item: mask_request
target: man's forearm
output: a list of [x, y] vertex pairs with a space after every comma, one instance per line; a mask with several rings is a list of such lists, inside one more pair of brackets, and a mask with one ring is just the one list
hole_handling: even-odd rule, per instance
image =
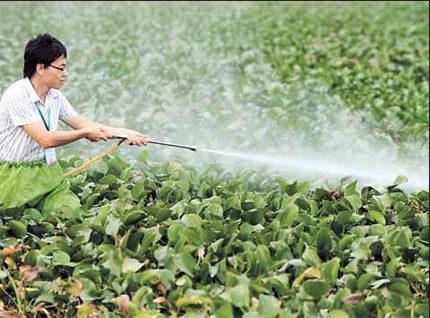
[[121, 128], [113, 127], [105, 125], [100, 123], [94, 122], [89, 122], [90, 124], [91, 125], [100, 129], [103, 131], [108, 131], [113, 134], [121, 134]]
[[42, 145], [44, 148], [55, 147], [67, 144], [75, 141], [82, 138], [86, 137], [86, 133], [84, 129], [78, 129], [80, 130], [68, 131], [49, 131], [46, 133], [46, 137], [44, 145]]
[[84, 128], [94, 127], [99, 129], [103, 131], [108, 131], [117, 130], [117, 128], [108, 126], [97, 122], [90, 121], [86, 119], [81, 115], [77, 115], [64, 121], [66, 122], [65, 123], [72, 128], [76, 130], [78, 130]]
[[123, 136], [127, 137], [127, 143], [133, 145], [142, 145], [147, 143], [147, 136], [139, 132], [130, 129], [114, 127], [106, 125], [96, 122], [86, 120], [83, 116], [79, 115], [74, 116], [65, 120], [65, 123], [72, 128], [76, 130], [83, 129], [95, 128], [99, 130], [103, 133], [111, 137], [107, 138], [111, 138], [115, 136]]

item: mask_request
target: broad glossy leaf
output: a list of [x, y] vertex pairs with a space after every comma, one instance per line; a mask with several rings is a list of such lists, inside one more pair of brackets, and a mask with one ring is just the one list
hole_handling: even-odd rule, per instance
[[280, 307], [279, 300], [276, 298], [272, 296], [262, 294], [259, 296], [258, 307], [258, 313], [263, 317], [271, 318], [276, 317], [279, 311], [280, 311]]
[[176, 255], [175, 260], [179, 270], [183, 271], [191, 277], [193, 277], [195, 272], [196, 262], [194, 258], [190, 255], [185, 253], [181, 253], [181, 254]]
[[248, 287], [242, 284], [238, 284], [238, 285], [230, 289], [228, 292], [231, 298], [232, 304], [239, 308], [244, 307], [248, 307], [250, 299], [249, 291]]
[[279, 219], [282, 227], [290, 227], [293, 225], [297, 218], [298, 214], [298, 209], [297, 205], [293, 204], [292, 204], [283, 209], [279, 214]]
[[314, 298], [319, 298], [327, 293], [330, 288], [330, 284], [323, 280], [307, 280], [302, 284], [303, 288], [306, 293]]
[[321, 265], [321, 260], [318, 255], [314, 247], [307, 247], [304, 253], [303, 254], [303, 261], [310, 266], [315, 267], [319, 267], [320, 263]]
[[132, 258], [125, 258], [122, 265], [122, 271], [123, 273], [132, 272], [136, 272], [140, 270], [143, 266], [144, 264], [140, 262], [136, 259]]
[[351, 205], [356, 212], [362, 205], [362, 202], [358, 195], [349, 195], [351, 196], [346, 196], [345, 198]]

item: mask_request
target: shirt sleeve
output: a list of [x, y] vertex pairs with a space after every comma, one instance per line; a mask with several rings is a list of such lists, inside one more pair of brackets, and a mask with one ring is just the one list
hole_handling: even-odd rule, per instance
[[59, 119], [62, 121], [66, 120], [78, 114], [71, 105], [69, 101], [67, 99], [62, 93], [58, 91], [59, 95], [60, 106]]
[[17, 126], [21, 126], [29, 124], [36, 122], [42, 121], [40, 116], [34, 103], [25, 98], [13, 94], [8, 96], [1, 101], [3, 107], [5, 107], [10, 116], [11, 122], [12, 120], [13, 125]]

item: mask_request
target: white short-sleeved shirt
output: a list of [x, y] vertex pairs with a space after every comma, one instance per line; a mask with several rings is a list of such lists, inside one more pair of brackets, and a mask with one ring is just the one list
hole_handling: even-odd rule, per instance
[[22, 126], [37, 122], [43, 122], [41, 117], [37, 109], [36, 104], [42, 112], [48, 122], [47, 114], [50, 113], [50, 130], [55, 131], [58, 127], [59, 120], [63, 121], [78, 114], [77, 113], [66, 98], [59, 90], [51, 88], [46, 96], [45, 103], [42, 102], [33, 87], [28, 77], [26, 77], [12, 84], [4, 93], [0, 101], [0, 160], [7, 161], [32, 161], [44, 159], [44, 151], [42, 147], [22, 129]]

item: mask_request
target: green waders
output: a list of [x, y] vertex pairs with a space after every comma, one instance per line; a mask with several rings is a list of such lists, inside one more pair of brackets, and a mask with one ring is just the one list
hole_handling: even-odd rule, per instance
[[65, 206], [73, 208], [81, 207], [79, 199], [74, 193], [70, 191], [70, 182], [65, 178], [60, 166], [48, 167], [45, 161], [23, 162], [10, 162], [0, 161], [0, 211], [10, 209], [28, 207], [34, 207], [40, 209], [44, 214], [59, 210]]

